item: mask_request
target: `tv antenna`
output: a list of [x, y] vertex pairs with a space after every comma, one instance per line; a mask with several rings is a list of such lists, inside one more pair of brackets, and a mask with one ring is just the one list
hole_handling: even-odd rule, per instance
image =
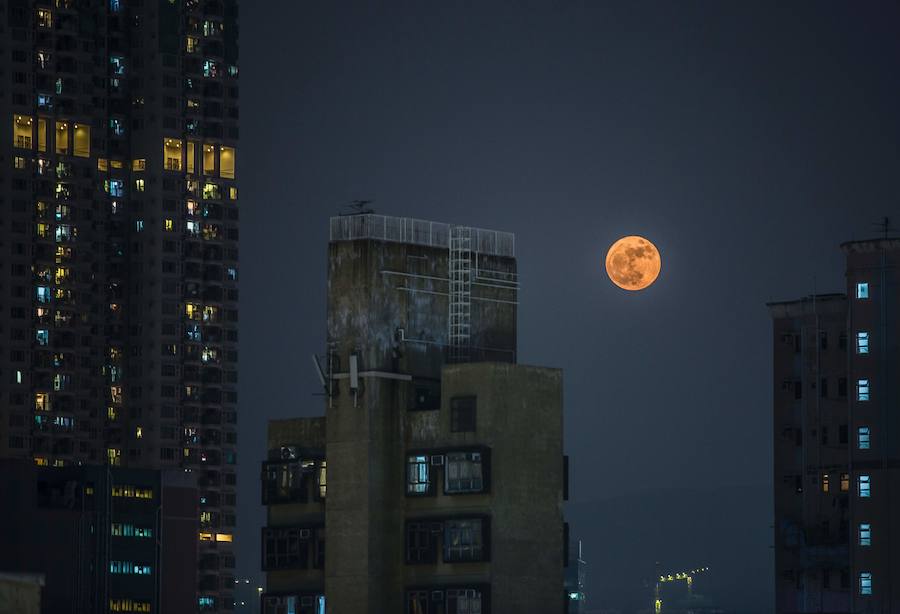
[[352, 210], [351, 213], [340, 215], [359, 215], [375, 213], [374, 209], [367, 207], [374, 202], [374, 199], [358, 199], [350, 202], [346, 207]]
[[887, 239], [889, 234], [895, 230], [891, 225], [888, 217], [884, 217], [881, 221], [875, 224], [881, 231], [884, 239]]

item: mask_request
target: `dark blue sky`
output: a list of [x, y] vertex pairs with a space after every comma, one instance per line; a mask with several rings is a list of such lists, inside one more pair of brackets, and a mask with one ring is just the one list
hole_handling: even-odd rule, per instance
[[[324, 348], [326, 220], [353, 198], [374, 198], [378, 212], [515, 231], [522, 284], [519, 318], [520, 361], [565, 369], [566, 447], [572, 459], [574, 502], [597, 512], [577, 517], [575, 530], [596, 536], [606, 500], [639, 500], [664, 524], [674, 497], [689, 518], [691, 500], [708, 512], [720, 501], [732, 532], [707, 533], [680, 520], [667, 534], [689, 529], [695, 549], [688, 554], [678, 538], [646, 541], [637, 516], [627, 552], [586, 542], [595, 606], [626, 601], [624, 585], [658, 561], [675, 569], [711, 564], [710, 590], [731, 606], [759, 612], [771, 608], [771, 340], [766, 301], [844, 288], [839, 242], [874, 234], [874, 222], [897, 211], [900, 122], [900, 9], [895, 2], [324, 2], [242, 4], [241, 61], [241, 466], [240, 551], [243, 574], [258, 570], [259, 478], [267, 419], [322, 413], [309, 355]], [[609, 283], [601, 266], [607, 246], [623, 234], [644, 234], [664, 255], [660, 280], [644, 293], [628, 294]], [[600, 583], [616, 569], [621, 580]]]

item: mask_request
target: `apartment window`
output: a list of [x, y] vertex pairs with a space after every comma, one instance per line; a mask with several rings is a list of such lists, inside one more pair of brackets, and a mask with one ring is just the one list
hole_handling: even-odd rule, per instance
[[405, 614], [480, 614], [487, 611], [486, 606], [483, 602], [483, 593], [481, 588], [465, 588], [461, 587], [447, 588], [441, 586], [407, 591]]
[[110, 563], [110, 574], [117, 574], [151, 575], [152, 571], [151, 566], [138, 563], [134, 563], [129, 561], [120, 561], [112, 560]]
[[482, 611], [482, 596], [480, 591], [473, 589], [455, 588], [446, 590], [446, 598], [447, 606], [446, 611], [450, 614], [480, 614]]
[[870, 428], [867, 426], [859, 426], [858, 429], [858, 449], [864, 450], [870, 449]]
[[52, 28], [53, 23], [52, 12], [48, 9], [37, 9], [37, 23], [38, 27], [45, 28]]
[[443, 562], [486, 561], [484, 532], [487, 521], [480, 519], [454, 519], [445, 521], [443, 539]]
[[856, 283], [856, 299], [869, 299], [869, 284], [866, 282]]
[[859, 546], [871, 546], [871, 523], [859, 523]]
[[132, 170], [136, 172], [140, 172], [146, 170], [146, 159], [134, 159], [132, 162]]
[[204, 175], [213, 175], [215, 172], [215, 147], [209, 144], [203, 145], [202, 170]]
[[323, 614], [326, 610], [326, 599], [325, 595], [317, 594], [264, 594], [262, 597], [262, 614]]
[[37, 329], [35, 335], [36, 342], [41, 346], [45, 346], [49, 344], [49, 329]]
[[872, 576], [871, 572], [860, 572], [859, 577], [859, 587], [860, 595], [872, 595]]
[[417, 521], [408, 521], [406, 528], [406, 563], [411, 564], [435, 563], [437, 559], [438, 537], [441, 531], [441, 526], [439, 522]]
[[842, 377], [838, 379], [838, 396], [841, 398], [847, 398], [847, 379]]
[[196, 149], [196, 142], [188, 140], [187, 143], [187, 172], [192, 175], [195, 171]]
[[870, 498], [870, 475], [859, 475], [858, 478], [858, 496], [862, 498]]
[[861, 331], [857, 333], [857, 341], [856, 348], [858, 354], [869, 354], [869, 332]]
[[407, 457], [407, 486], [406, 493], [412, 495], [422, 495], [429, 494], [433, 492], [430, 470], [430, 460], [428, 455], [411, 455]]
[[840, 473], [840, 490], [843, 492], [849, 492], [849, 483], [850, 485], [849, 473]]
[[829, 492], [830, 484], [829, 474], [825, 473], [826, 474], [822, 474], [822, 491], [825, 493]]
[[475, 432], [476, 428], [476, 397], [472, 396], [458, 397], [451, 399], [451, 432]]
[[859, 379], [857, 382], [857, 401], [870, 401], [870, 384], [868, 379]]
[[178, 139], [165, 138], [164, 141], [164, 169], [171, 171], [182, 171], [182, 141]]
[[481, 492], [485, 490], [485, 484], [483, 466], [483, 452], [450, 452], [445, 455], [445, 471], [444, 492], [448, 494]]
[[32, 118], [28, 116], [13, 115], [13, 143], [16, 148], [25, 149], [32, 149]]
[[67, 122], [56, 121], [55, 146], [55, 153], [59, 155], [67, 155], [69, 151], [69, 128]]
[[219, 169], [221, 177], [233, 179], [235, 176], [235, 149], [232, 147], [220, 146], [220, 152]]
[[823, 399], [828, 397], [828, 378], [821, 378], [820, 383], [820, 395]]
[[311, 529], [294, 527], [286, 528], [275, 528], [265, 527], [263, 531], [263, 570], [286, 569], [305, 569], [309, 567], [309, 556]]
[[75, 156], [85, 158], [90, 157], [91, 131], [90, 126], [83, 124], [74, 124], [74, 143], [73, 152]]

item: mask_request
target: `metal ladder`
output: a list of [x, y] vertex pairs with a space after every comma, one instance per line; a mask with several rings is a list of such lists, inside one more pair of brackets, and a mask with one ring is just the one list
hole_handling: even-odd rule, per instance
[[449, 358], [450, 362], [467, 362], [470, 358], [469, 354], [471, 327], [472, 248], [472, 228], [463, 226], [451, 226], [449, 237], [449, 345], [450, 349]]

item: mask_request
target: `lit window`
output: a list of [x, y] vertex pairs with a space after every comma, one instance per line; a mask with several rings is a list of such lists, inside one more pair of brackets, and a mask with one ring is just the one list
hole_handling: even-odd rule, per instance
[[48, 393], [39, 392], [35, 394], [35, 411], [50, 411], [50, 399]]
[[870, 387], [868, 379], [859, 379], [857, 383], [857, 397], [858, 401], [869, 401], [870, 397]]
[[858, 448], [861, 450], [866, 449], [870, 449], [870, 428], [867, 426], [862, 426], [858, 428]]
[[196, 143], [192, 141], [187, 141], [187, 172], [191, 174], [195, 172], [196, 146]]
[[204, 77], [213, 78], [218, 77], [218, 65], [216, 61], [208, 59], [204, 61], [203, 70]]
[[220, 176], [224, 178], [229, 178], [233, 179], [235, 176], [235, 149], [231, 147], [220, 146]]
[[69, 151], [69, 133], [68, 124], [65, 122], [56, 121], [55, 148], [55, 153], [61, 155], [67, 155]]
[[135, 179], [134, 184], [135, 182], [135, 189], [137, 192], [141, 192], [145, 191], [145, 180], [141, 178], [139, 179]]
[[135, 224], [136, 232], [142, 232], [144, 227], [144, 223], [143, 220], [136, 220]]
[[37, 329], [35, 335], [36, 341], [38, 345], [45, 346], [49, 344], [49, 329]]
[[141, 426], [137, 426], [135, 435], [137, 439], [141, 439], [143, 435], [143, 431]]
[[36, 465], [39, 466], [48, 466], [48, 461], [46, 458], [42, 457], [35, 457], [34, 460]]
[[171, 171], [182, 171], [182, 141], [178, 139], [165, 138], [164, 141], [164, 161], [165, 169]]
[[174, 229], [174, 221], [171, 219], [165, 219], [164, 222], [164, 227], [165, 231], [173, 231]]
[[134, 159], [132, 163], [132, 170], [138, 172], [146, 170], [146, 159]]
[[320, 498], [325, 499], [327, 492], [327, 463], [324, 459], [319, 462], [318, 471], [318, 481], [319, 494]]
[[185, 49], [187, 53], [195, 53], [198, 51], [199, 43], [199, 38], [192, 36], [186, 36], [186, 42]]
[[849, 490], [850, 481], [849, 477], [849, 473], [840, 473], [840, 490], [843, 492], [848, 492]]
[[826, 473], [822, 475], [822, 491], [826, 493], [829, 492], [830, 485], [829, 474]]
[[872, 574], [869, 572], [861, 572], [859, 575], [859, 583], [860, 595], [872, 595]]
[[32, 118], [27, 116], [17, 115], [13, 115], [13, 143], [16, 148], [27, 149], [32, 149], [33, 145], [32, 136]]
[[859, 546], [871, 546], [871, 525], [868, 523], [859, 523]]
[[109, 465], [118, 466], [121, 462], [121, 450], [116, 448], [107, 448], [108, 457], [108, 461]]
[[234, 537], [230, 534], [221, 533], [217, 533], [214, 539], [218, 542], [232, 542]]
[[410, 455], [407, 459], [407, 487], [406, 492], [413, 495], [422, 494], [427, 494], [431, 492], [430, 465], [429, 457], [425, 455]]
[[212, 541], [213, 539], [213, 534], [208, 532], [200, 532], [199, 535], [199, 539], [202, 541]]
[[237, 187], [231, 186], [229, 188], [229, 199], [232, 200], [237, 200], [238, 196], [238, 192]]
[[107, 159], [103, 158], [98, 158], [97, 163], [97, 167], [98, 171], [101, 171], [106, 172], [108, 169], [108, 163]]
[[74, 143], [73, 152], [75, 156], [85, 158], [90, 157], [90, 151], [91, 131], [90, 126], [83, 124], [74, 124]]
[[869, 332], [857, 332], [857, 354], [869, 354]]
[[870, 475], [860, 475], [858, 478], [858, 493], [859, 497], [866, 498], [870, 497]]
[[856, 299], [869, 299], [869, 285], [866, 281], [861, 283], [857, 283], [856, 288]]
[[25, 169], [26, 163], [24, 157], [16, 156], [14, 158], [14, 168], [17, 170], [21, 170]]
[[52, 111], [53, 103], [53, 99], [52, 95], [39, 93], [37, 96], [37, 105], [39, 110], [48, 112]]
[[111, 70], [113, 75], [125, 75], [125, 59], [121, 56], [110, 56], [110, 64]]
[[38, 135], [38, 150], [42, 152], [47, 152], [47, 120], [43, 118], [39, 118], [37, 123]]
[[213, 175], [215, 172], [215, 146], [207, 144], [203, 146], [202, 170], [204, 175]]
[[125, 120], [118, 118], [110, 118], [109, 123], [110, 128], [114, 136], [123, 136], [125, 133]]
[[53, 23], [52, 14], [50, 10], [46, 9], [37, 9], [37, 25], [42, 28], [52, 28]]
[[113, 168], [119, 169], [123, 168], [123, 162], [120, 160], [111, 160], [109, 165]]

